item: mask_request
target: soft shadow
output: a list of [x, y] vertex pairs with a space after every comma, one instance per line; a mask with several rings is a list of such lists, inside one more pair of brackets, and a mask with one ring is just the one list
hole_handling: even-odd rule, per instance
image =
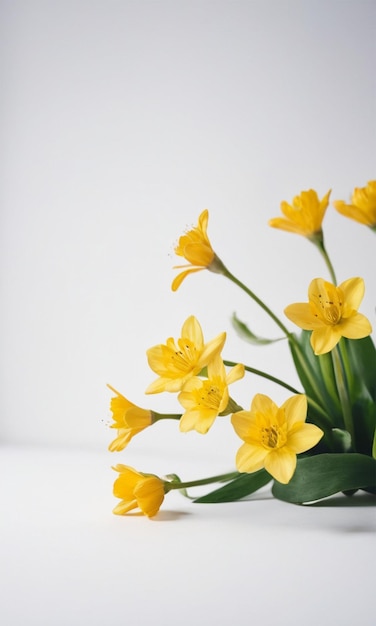
[[182, 518], [187, 517], [192, 515], [192, 514], [188, 512], [163, 510], [158, 512], [157, 516], [151, 518], [152, 523], [153, 522], [160, 522], [175, 521]]

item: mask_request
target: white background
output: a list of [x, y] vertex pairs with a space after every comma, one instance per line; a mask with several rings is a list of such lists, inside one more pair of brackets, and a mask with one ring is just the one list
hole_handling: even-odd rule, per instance
[[[225, 329], [229, 334], [223, 356], [267, 370], [297, 385], [286, 346], [253, 349], [236, 338], [229, 319], [234, 310], [258, 334], [278, 337], [279, 331], [249, 299], [221, 277], [206, 272], [190, 277], [175, 294], [170, 291], [176, 260], [172, 247], [187, 225], [194, 224], [203, 208], [210, 209], [209, 234], [214, 247], [227, 266], [282, 317], [285, 305], [305, 300], [310, 279], [328, 274], [315, 248], [303, 238], [269, 228], [267, 219], [280, 214], [280, 203], [313, 186], [322, 197], [332, 187], [333, 199], [348, 199], [354, 186], [362, 186], [375, 175], [375, 2], [166, 1], [56, 2], [2, 1], [2, 107], [1, 340], [2, 379], [0, 437], [4, 441], [104, 446], [111, 437], [102, 420], [109, 421], [107, 382], [145, 408], [176, 410], [175, 396], [144, 396], [144, 390], [155, 377], [146, 363], [145, 349], [179, 335], [183, 321], [192, 313], [198, 317], [208, 340]], [[361, 310], [374, 321], [375, 295], [371, 272], [374, 236], [370, 230], [337, 214], [331, 206], [325, 219], [326, 239], [340, 281], [359, 274], [366, 279], [367, 293]], [[285, 398], [285, 392], [252, 376], [238, 384], [240, 403], [248, 407], [254, 394], [263, 390], [278, 401]], [[162, 436], [174, 438], [175, 426], [169, 423]], [[218, 424], [212, 435], [229, 431]]]
[[[332, 199], [349, 199], [352, 189], [376, 177], [375, 3], [371, 0], [153, 0], [94, 1], [1, 0], [1, 232], [0, 236], [1, 298], [0, 321], [1, 354], [0, 437], [6, 479], [1, 496], [4, 544], [5, 624], [71, 625], [117, 623], [144, 624], [232, 624], [247, 624], [257, 617], [267, 624], [304, 623], [371, 625], [368, 599], [372, 599], [369, 540], [373, 519], [369, 508], [300, 509], [272, 501], [199, 508], [174, 494], [161, 517], [165, 524], [111, 517], [112, 463], [125, 462], [155, 473], [178, 472], [186, 479], [232, 469], [239, 442], [226, 419], [218, 419], [206, 438], [194, 433], [180, 435], [175, 423], [161, 423], [137, 436], [125, 452], [115, 456], [105, 451], [114, 431], [109, 431], [109, 382], [142, 407], [175, 412], [178, 407], [173, 395], [144, 396], [144, 390], [155, 377], [146, 364], [145, 349], [179, 334], [183, 321], [192, 313], [200, 320], [207, 340], [227, 330], [224, 358], [248, 363], [298, 385], [285, 343], [257, 349], [238, 340], [229, 321], [234, 310], [257, 334], [276, 337], [280, 332], [251, 301], [223, 278], [204, 271], [188, 278], [176, 294], [170, 291], [176, 260], [172, 248], [187, 225], [195, 224], [202, 209], [209, 208], [209, 236], [217, 253], [233, 273], [249, 285], [282, 318], [285, 305], [305, 300], [310, 279], [328, 274], [314, 247], [302, 238], [269, 228], [266, 221], [280, 213], [280, 202], [312, 187], [322, 196], [332, 187]], [[324, 223], [326, 242], [340, 281], [359, 274], [367, 283], [362, 309], [375, 327], [374, 232], [337, 214], [331, 206]], [[282, 402], [286, 397], [284, 390], [251, 376], [235, 384], [231, 393], [245, 408], [259, 390]], [[167, 596], [169, 612], [161, 611]]]

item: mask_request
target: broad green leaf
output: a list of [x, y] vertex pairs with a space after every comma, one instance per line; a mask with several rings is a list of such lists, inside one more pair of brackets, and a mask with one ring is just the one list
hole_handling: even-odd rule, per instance
[[324, 454], [298, 459], [296, 470], [292, 479], [286, 486], [275, 481], [272, 490], [273, 495], [279, 499], [293, 503], [305, 503], [315, 501], [337, 493], [360, 489], [374, 489], [376, 485], [376, 460], [369, 456], [356, 453], [341, 454]]
[[246, 341], [252, 344], [257, 345], [266, 345], [277, 342], [285, 338], [283, 337], [273, 339], [263, 338], [256, 335], [248, 328], [246, 324], [240, 321], [234, 312], [231, 320], [234, 327], [240, 337]]
[[350, 392], [352, 399], [356, 400], [363, 388], [367, 389], [371, 398], [376, 402], [376, 349], [370, 336], [363, 339], [355, 340], [344, 339], [342, 342], [345, 348], [345, 352], [348, 362], [347, 366], [349, 380]]
[[256, 491], [271, 481], [272, 477], [263, 469], [251, 474], [242, 474], [226, 485], [215, 490], [204, 496], [198, 498], [193, 501], [200, 503], [216, 503], [236, 501]]
[[[372, 455], [372, 447], [376, 424], [376, 403], [368, 397], [360, 397], [352, 406], [352, 410], [355, 438], [354, 446], [357, 452], [368, 455]], [[366, 396], [368, 396], [367, 390], [364, 390]]]

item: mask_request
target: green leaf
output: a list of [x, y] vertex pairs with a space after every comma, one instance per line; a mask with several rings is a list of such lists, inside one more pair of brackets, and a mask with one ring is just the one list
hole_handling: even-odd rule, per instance
[[246, 341], [252, 344], [257, 345], [266, 345], [277, 342], [285, 338], [283, 337], [273, 339], [263, 338], [256, 335], [248, 328], [246, 324], [240, 321], [234, 312], [231, 320], [234, 327], [240, 337]]
[[351, 370], [350, 383], [350, 393], [353, 399], [357, 398], [362, 388], [366, 388], [371, 398], [376, 402], [376, 349], [370, 336], [362, 339], [356, 340], [343, 339], [345, 344]]
[[369, 456], [356, 453], [324, 454], [298, 459], [296, 470], [292, 479], [286, 486], [275, 481], [272, 490], [273, 495], [281, 500], [293, 503], [303, 503], [312, 502], [340, 492], [361, 489], [374, 489], [376, 485], [376, 460]]
[[226, 485], [215, 490], [204, 496], [198, 498], [193, 501], [199, 503], [213, 503], [230, 502], [238, 500], [258, 490], [272, 480], [272, 477], [263, 469], [251, 474], [242, 474]]
[[296, 369], [301, 382], [306, 394], [310, 398], [322, 408], [330, 419], [331, 424], [335, 427], [342, 428], [344, 425], [336, 385], [331, 356], [328, 354], [318, 356], [314, 354], [310, 342], [310, 337], [311, 333], [303, 330], [299, 337], [295, 336], [295, 341], [290, 341], [290, 347]]

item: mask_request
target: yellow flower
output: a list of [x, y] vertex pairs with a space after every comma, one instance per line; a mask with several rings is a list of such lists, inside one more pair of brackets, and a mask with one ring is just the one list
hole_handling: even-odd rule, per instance
[[196, 377], [191, 378], [187, 381], [178, 397], [179, 401], [186, 410], [180, 420], [180, 430], [183, 432], [194, 430], [202, 434], [206, 433], [212, 425], [217, 416], [225, 411], [229, 402], [229, 398], [228, 385], [243, 377], [245, 372], [243, 365], [238, 364], [226, 375], [225, 367], [221, 358], [218, 354], [208, 365], [208, 379], [203, 379]]
[[158, 345], [147, 350], [147, 357], [150, 368], [160, 376], [147, 388], [146, 393], [158, 393], [163, 391], [174, 392], [180, 391], [185, 383], [189, 378], [198, 374], [222, 350], [226, 337], [226, 333], [221, 333], [214, 339], [205, 344], [201, 327], [198, 321], [194, 316], [190, 316], [183, 324], [181, 336], [177, 341], [172, 338], [167, 339], [166, 345]]
[[296, 467], [296, 455], [306, 451], [316, 445], [323, 435], [323, 431], [314, 425], [305, 423], [307, 411], [307, 400], [305, 395], [297, 395], [290, 398], [279, 408], [267, 395], [257, 394], [252, 401], [250, 411], [241, 411], [234, 413], [231, 420], [234, 428], [239, 437], [245, 442], [238, 451], [236, 458], [236, 465], [239, 472], [251, 473], [264, 468], [279, 482], [285, 484], [289, 482], [293, 475]]
[[119, 451], [124, 449], [132, 438], [135, 435], [153, 423], [153, 415], [151, 411], [143, 409], [133, 404], [115, 389], [109, 385], [107, 385], [117, 396], [111, 399], [110, 408], [114, 422], [110, 427], [118, 429], [118, 435], [115, 440], [110, 443], [109, 448], [110, 451]]
[[343, 200], [334, 201], [333, 204], [336, 209], [339, 213], [371, 228], [376, 228], [376, 180], [368, 182], [367, 186], [363, 188], [355, 188], [352, 196], [352, 200], [351, 204], [346, 204]]
[[289, 319], [302, 329], [313, 331], [311, 337], [311, 345], [316, 355], [324, 354], [332, 350], [342, 337], [353, 339], [360, 339], [369, 335], [372, 331], [371, 324], [365, 316], [357, 311], [363, 298], [365, 288], [363, 279], [357, 277], [346, 280], [337, 287], [321, 278], [314, 278], [310, 284], [308, 292], [309, 302], [292, 304], [287, 307], [284, 312]]
[[204, 210], [200, 215], [198, 221], [198, 225], [187, 232], [179, 238], [178, 244], [175, 248], [175, 253], [188, 261], [191, 265], [175, 266], [174, 269], [184, 269], [184, 271], [177, 275], [172, 283], [172, 290], [176, 291], [187, 275], [205, 269], [209, 269], [216, 273], [221, 273], [224, 266], [216, 255], [207, 236], [208, 210]]
[[114, 496], [122, 500], [113, 510], [114, 514], [123, 515], [134, 509], [139, 508], [143, 514], [152, 517], [156, 515], [164, 499], [165, 491], [164, 486], [164, 482], [156, 476], [147, 474], [142, 474], [128, 466], [118, 464], [113, 469], [120, 473], [114, 484], [113, 491]]
[[271, 227], [278, 228], [293, 233], [302, 235], [308, 238], [316, 240], [322, 238], [322, 222], [329, 202], [330, 190], [320, 201], [315, 190], [302, 191], [299, 196], [294, 197], [291, 205], [284, 201], [281, 204], [281, 210], [284, 216], [270, 219], [268, 223]]

